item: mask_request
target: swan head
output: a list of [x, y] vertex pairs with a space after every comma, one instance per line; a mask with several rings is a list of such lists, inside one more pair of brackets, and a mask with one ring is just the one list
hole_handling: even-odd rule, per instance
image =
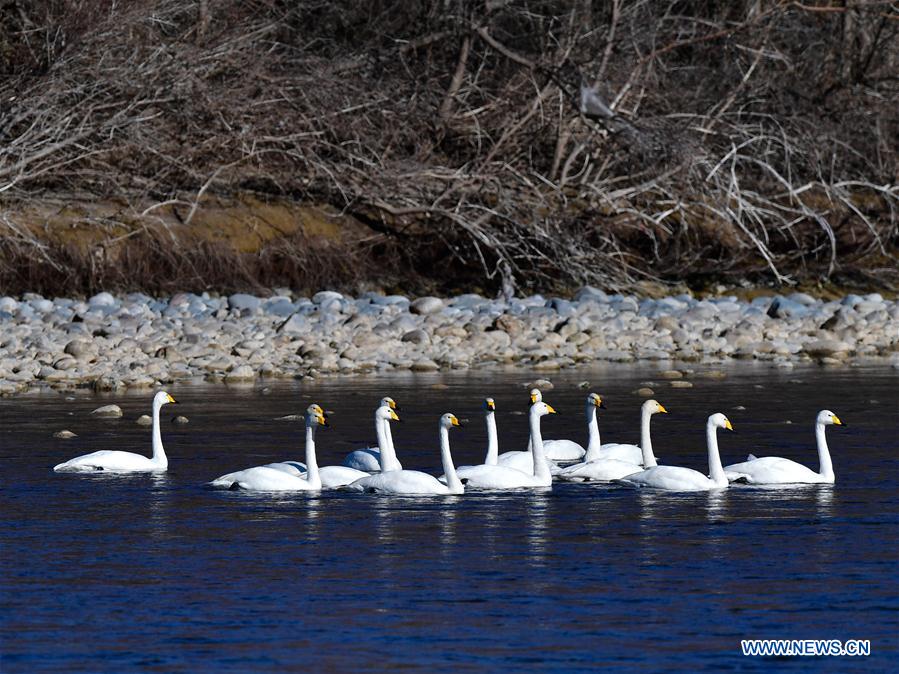
[[666, 408], [657, 401], [653, 399], [649, 399], [643, 403], [642, 408], [650, 414], [654, 414], [659, 413], [667, 414], [668, 412]]
[[390, 409], [395, 410], [399, 410], [397, 403], [390, 397], [385, 397], [380, 400], [380, 406], [384, 407], [388, 407]]
[[600, 395], [596, 393], [590, 393], [587, 398], [587, 402], [588, 406], [592, 406], [597, 408], [606, 409], [606, 406], [603, 401]]
[[400, 419], [397, 414], [393, 409], [388, 406], [379, 406], [376, 410], [375, 415], [377, 420], [397, 421], [399, 423]]
[[313, 426], [315, 425], [328, 426], [327, 418], [323, 409], [317, 404], [311, 404], [306, 411], [307, 424]]
[[728, 418], [723, 413], [717, 413], [710, 416], [708, 420], [709, 426], [734, 431], [734, 429]]
[[155, 394], [153, 401], [154, 406], [160, 407], [166, 404], [177, 404], [177, 402], [170, 394], [165, 391], [160, 391]]
[[484, 409], [488, 414], [495, 411], [496, 408], [494, 399], [490, 397], [484, 398]]
[[844, 422], [842, 422], [836, 414], [829, 410], [821, 410], [817, 416], [817, 423], [824, 425], [838, 425], [845, 426]]
[[451, 413], [445, 413], [440, 417], [439, 424], [441, 428], [451, 429], [452, 428], [461, 426], [461, 423], [455, 415]]
[[542, 395], [539, 389], [534, 388], [530, 392], [530, 398], [531, 404], [536, 404], [534, 403], [542, 402]]
[[530, 413], [539, 417], [544, 416], [548, 414], [557, 414], [556, 410], [546, 403], [541, 401], [535, 403], [532, 405]]

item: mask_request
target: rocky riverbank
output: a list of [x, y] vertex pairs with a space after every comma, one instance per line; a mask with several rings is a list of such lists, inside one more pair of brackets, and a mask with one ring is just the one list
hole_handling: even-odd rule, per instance
[[583, 362], [649, 360], [716, 361], [729, 358], [755, 358], [784, 365], [809, 360], [835, 365], [861, 358], [886, 358], [899, 369], [899, 301], [886, 300], [878, 294], [848, 295], [837, 301], [823, 301], [801, 293], [742, 301], [730, 296], [702, 300], [686, 295], [654, 299], [609, 294], [586, 286], [572, 300], [537, 296], [506, 301], [466, 295], [446, 299], [427, 297], [417, 299], [368, 293], [355, 298], [326, 290], [306, 299], [286, 292], [263, 298], [239, 293], [226, 298], [182, 293], [165, 300], [137, 294], [118, 297], [103, 292], [87, 300], [49, 299], [34, 295], [0, 298], [0, 394], [8, 395], [43, 386], [58, 388], [91, 387], [101, 390], [151, 386], [200, 377], [213, 381], [250, 382], [258, 378], [298, 377], [385, 370], [433, 371], [515, 363], [537, 372], [571, 367]]

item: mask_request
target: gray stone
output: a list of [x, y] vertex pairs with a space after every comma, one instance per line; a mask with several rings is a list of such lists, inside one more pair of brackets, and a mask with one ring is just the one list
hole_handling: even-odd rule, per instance
[[90, 414], [92, 415], [105, 418], [118, 418], [123, 416], [123, 411], [117, 404], [110, 404], [94, 409]]
[[260, 308], [262, 300], [259, 298], [248, 294], [240, 293], [232, 294], [228, 299], [228, 308], [232, 310], [243, 312], [245, 311], [254, 312]]
[[65, 439], [70, 439], [78, 436], [76, 434], [66, 429], [67, 430], [62, 430], [55, 433], [53, 435], [54, 438]]
[[435, 297], [423, 297], [411, 302], [410, 309], [412, 313], [423, 315], [430, 315], [441, 311], [445, 307], [442, 299]]

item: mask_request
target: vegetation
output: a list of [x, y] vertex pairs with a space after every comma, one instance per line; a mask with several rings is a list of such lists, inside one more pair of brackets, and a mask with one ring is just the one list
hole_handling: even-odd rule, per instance
[[899, 6], [878, 0], [663, 0], [400, 1], [396, 0], [4, 0], [0, 10], [0, 292], [73, 293], [109, 288], [155, 291], [372, 284], [409, 289], [505, 291], [564, 288], [589, 283], [609, 288], [633, 287], [643, 281], [795, 284], [825, 281], [897, 284], [899, 239]]

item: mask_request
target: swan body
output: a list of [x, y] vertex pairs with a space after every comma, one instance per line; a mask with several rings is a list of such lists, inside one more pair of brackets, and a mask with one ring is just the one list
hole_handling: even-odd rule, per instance
[[[387, 463], [386, 468], [382, 468], [381, 449], [377, 446], [355, 450], [347, 454], [342, 463], [343, 466], [367, 473], [378, 472], [382, 470], [401, 470], [402, 466], [396, 458], [392, 437], [389, 425], [386, 426], [386, 442], [389, 447], [389, 452], [391, 456], [387, 457]], [[393, 398], [385, 397], [380, 400], [380, 405], [388, 407], [393, 410], [399, 410]]]
[[751, 484], [833, 484], [835, 480], [831, 459], [825, 436], [826, 425], [845, 425], [833, 412], [824, 409], [817, 415], [815, 429], [820, 468], [818, 472], [789, 459], [778, 457], [765, 457], [757, 458], [750, 454], [746, 462], [728, 465], [724, 469], [727, 476], [731, 481], [741, 478]]
[[252, 491], [318, 491], [323, 487], [315, 453], [314, 432], [317, 425], [327, 426], [327, 421], [320, 405], [314, 404], [307, 407], [306, 418], [306, 473], [300, 476], [296, 462], [283, 462], [264, 465], [229, 473], [213, 480], [210, 484], [215, 487], [230, 489], [240, 489]]
[[[318, 469], [323, 488], [337, 488], [351, 483], [356, 480], [369, 475], [370, 473], [343, 466], [325, 466]], [[305, 478], [307, 471], [304, 463], [291, 461], [268, 464], [262, 467], [275, 469], [297, 477]]]
[[[443, 483], [433, 476], [424, 472], [404, 469], [388, 471], [373, 475], [369, 475], [350, 484], [346, 488], [354, 491], [400, 495], [414, 495], [419, 496], [463, 494], [464, 486], [456, 474], [452, 461], [449, 444], [449, 429], [460, 425], [458, 419], [452, 414], [448, 413], [440, 416], [439, 432], [442, 461], [447, 483]], [[384, 448], [384, 431], [382, 425], [377, 425], [378, 440], [383, 454]], [[375, 419], [384, 414], [384, 408], [378, 408]], [[388, 408], [385, 412], [389, 412], [394, 420], [399, 420], [395, 413]], [[385, 426], [387, 417], [383, 417]]]
[[[640, 458], [634, 462], [630, 448], [635, 446], [629, 446], [623, 451], [604, 451], [604, 447], [601, 443], [596, 409], [605, 407], [600, 396], [592, 392], [587, 398], [586, 410], [589, 442], [584, 461], [562, 468], [555, 477], [562, 481], [598, 481], [607, 482], [617, 480], [639, 471], [643, 460], [641, 447], [635, 447], [640, 453]], [[647, 447], [650, 457], [652, 450], [648, 438], [644, 438], [644, 443]], [[661, 411], [665, 411], [663, 407], [654, 401], [649, 401]], [[648, 421], [646, 433], [648, 437]], [[653, 459], [650, 465], [655, 465]], [[618, 449], [617, 444], [612, 447]], [[648, 404], [644, 403], [644, 409]]]
[[733, 427], [725, 415], [718, 413], [711, 415], [708, 419], [706, 427], [709, 467], [709, 476], [689, 468], [673, 466], [654, 466], [622, 478], [619, 482], [630, 486], [647, 487], [671, 491], [706, 491], [727, 488], [728, 480], [721, 464], [717, 441], [717, 428], [724, 428], [732, 431]]
[[[545, 487], [551, 485], [552, 477], [548, 463], [538, 449], [536, 459], [531, 461], [531, 472], [527, 473], [504, 465], [486, 464], [465, 467], [458, 470], [458, 475], [469, 488], [492, 489], [508, 489], [534, 487]], [[529, 422], [532, 441], [530, 447], [543, 447], [539, 426], [540, 416], [555, 413], [552, 407], [541, 402], [532, 405], [529, 415]], [[533, 466], [539, 467], [536, 471]], [[538, 441], [535, 445], [534, 438]]]
[[[533, 474], [534, 470], [533, 457], [529, 443], [528, 450], [511, 450], [498, 455], [497, 464], [516, 469], [527, 474]], [[560, 468], [544, 451], [544, 457], [551, 473], [555, 474], [559, 472]], [[537, 389], [530, 390], [530, 397], [531, 405], [542, 400], [542, 393]], [[556, 442], [554, 441], [544, 441], [544, 448], [547, 442]]]
[[628, 462], [647, 468], [658, 465], [653, 451], [650, 432], [651, 417], [658, 413], [668, 414], [667, 409], [655, 400], [646, 400], [641, 407], [641, 440], [640, 445], [621, 443], [608, 443], [600, 445], [594, 455], [589, 447], [585, 462], [597, 458], [605, 458]]
[[307, 470], [306, 464], [298, 461], [287, 461], [283, 462], [279, 462], [267, 464], [264, 466], [266, 467], [281, 471], [296, 476], [302, 476], [306, 474]]
[[53, 467], [54, 472], [88, 472], [103, 471], [124, 473], [129, 472], [163, 472], [167, 470], [168, 460], [162, 444], [159, 417], [161, 407], [166, 404], [178, 402], [165, 391], [160, 391], [153, 397], [152, 412], [152, 457], [147, 457], [139, 454], [117, 450], [103, 450], [76, 457]]

